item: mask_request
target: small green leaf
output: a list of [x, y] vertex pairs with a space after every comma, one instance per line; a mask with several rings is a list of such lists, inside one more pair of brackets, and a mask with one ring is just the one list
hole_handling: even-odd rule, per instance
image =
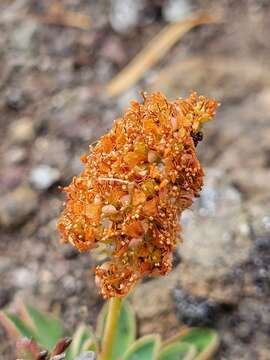
[[91, 344], [93, 344], [94, 337], [92, 332], [91, 331], [86, 325], [82, 324], [77, 328], [73, 336], [72, 342], [67, 352], [66, 359], [69, 360], [73, 360], [76, 356], [82, 352], [82, 350], [87, 350], [89, 349], [85, 349], [85, 344], [90, 342], [91, 340]]
[[[204, 328], [192, 328], [187, 330], [183, 333], [179, 335], [178, 340], [191, 344], [196, 347], [197, 351], [196, 355], [193, 360], [205, 360], [210, 358], [216, 351], [219, 345], [219, 338], [217, 333], [213, 330], [208, 329]], [[176, 338], [173, 339], [176, 341]]]
[[82, 350], [85, 351], [91, 351], [98, 352], [98, 347], [96, 342], [95, 342], [91, 339], [88, 340], [83, 343]]
[[[114, 341], [113, 346], [112, 360], [116, 360], [120, 358], [126, 352], [130, 345], [134, 342], [136, 335], [136, 322], [134, 313], [131, 308], [127, 303], [128, 302], [123, 302], [121, 307], [120, 314], [117, 327], [117, 330]], [[100, 313], [97, 324], [97, 334], [100, 339], [102, 339], [103, 334], [108, 311], [108, 303], [103, 308]]]
[[178, 342], [174, 342], [168, 345], [163, 346], [159, 354], [158, 359], [159, 360], [190, 360], [194, 359], [194, 355], [196, 355], [196, 347], [188, 343], [183, 342], [179, 340]]
[[26, 310], [33, 324], [37, 337], [38, 342], [45, 348], [49, 350], [52, 350], [55, 344], [63, 335], [63, 330], [61, 322], [56, 318], [48, 314], [41, 312], [35, 308], [30, 305], [26, 305]]
[[147, 335], [134, 342], [125, 354], [123, 358], [123, 360], [157, 360], [157, 355], [159, 351], [161, 342], [160, 337], [157, 335]]
[[31, 339], [37, 340], [37, 334], [28, 326], [17, 316], [12, 314], [4, 313], [6, 312], [1, 312], [0, 317], [0, 321], [9, 335], [12, 337], [17, 338], [21, 336], [26, 338]]

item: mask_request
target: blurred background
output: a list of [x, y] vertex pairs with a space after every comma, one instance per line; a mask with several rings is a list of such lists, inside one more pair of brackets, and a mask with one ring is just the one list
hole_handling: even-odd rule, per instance
[[[127, 106], [130, 99], [140, 98], [139, 91], [162, 91], [171, 99], [188, 96], [191, 90], [214, 97], [221, 102], [215, 121], [205, 126], [205, 140], [198, 146], [199, 156], [206, 169], [206, 184], [201, 197], [183, 216], [184, 242], [175, 256], [174, 270], [168, 277], [144, 282], [130, 296], [138, 316], [141, 335], [157, 331], [165, 338], [185, 324], [210, 326], [218, 330], [222, 343], [216, 359], [270, 359], [270, 205], [270, 62], [270, 0], [136, 0], [66, 0], [60, 1], [0, 0], [0, 128], [1, 138], [0, 201], [0, 308], [16, 311], [17, 302], [22, 300], [60, 314], [66, 329], [71, 329], [82, 320], [94, 325], [102, 301], [96, 290], [91, 269], [97, 260], [88, 254], [79, 254], [69, 246], [61, 246], [55, 226], [64, 200], [57, 187], [66, 184], [82, 169], [80, 157], [96, 139], [106, 131]], [[4, 331], [0, 327], [0, 359], [12, 360], [14, 356]]]

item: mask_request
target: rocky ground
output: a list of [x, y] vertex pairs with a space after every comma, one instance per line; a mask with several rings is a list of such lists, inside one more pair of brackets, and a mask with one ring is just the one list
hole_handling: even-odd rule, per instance
[[[16, 311], [18, 300], [25, 300], [45, 309], [59, 312], [67, 329], [82, 321], [94, 323], [102, 302], [95, 288], [90, 269], [98, 259], [90, 258], [88, 254], [80, 255], [70, 247], [59, 245], [55, 224], [61, 208], [62, 199], [57, 185], [64, 185], [81, 170], [80, 155], [87, 151], [87, 146], [103, 133], [126, 106], [129, 98], [137, 97], [140, 90], [162, 90], [171, 98], [186, 96], [193, 88], [201, 93], [214, 96], [222, 103], [215, 121], [206, 127], [205, 140], [199, 147], [200, 157], [206, 168], [206, 184], [202, 196], [191, 210], [187, 211], [182, 219], [185, 240], [176, 257], [175, 268], [169, 277], [145, 282], [138, 287], [131, 298], [138, 314], [141, 334], [158, 330], [165, 338], [184, 324], [210, 326], [219, 330], [222, 343], [217, 359], [231, 360], [269, 360], [270, 312], [269, 300], [270, 290], [270, 132], [269, 121], [270, 105], [269, 40], [267, 31], [270, 25], [270, 2], [266, 0], [214, 1], [101, 1], [67, 0], [62, 2], [66, 9], [89, 16], [91, 20], [90, 30], [76, 29], [62, 24], [46, 24], [37, 16], [44, 12], [44, 2], [29, 0], [2, 0], [0, 6], [0, 126], [1, 138], [0, 197], [0, 273], [1, 277], [0, 307]], [[199, 8], [221, 13], [224, 19], [221, 23], [198, 27], [186, 34], [159, 64], [144, 74], [142, 80], [124, 94], [110, 99], [104, 92], [104, 85], [128, 63], [168, 22], [188, 16], [190, 12]], [[10, 345], [0, 328], [0, 359], [13, 359]]]

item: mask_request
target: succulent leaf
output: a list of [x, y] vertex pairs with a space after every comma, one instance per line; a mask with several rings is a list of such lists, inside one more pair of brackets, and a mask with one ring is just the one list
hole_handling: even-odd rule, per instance
[[23, 321], [17, 316], [13, 314], [9, 314], [5, 312], [1, 312], [0, 315], [0, 321], [3, 326], [11, 338], [15, 338], [16, 339], [20, 337], [25, 337], [29, 339], [32, 339], [37, 340], [37, 334], [30, 327], [26, 325], [24, 321]]
[[174, 342], [168, 345], [162, 347], [158, 357], [158, 360], [193, 360], [195, 355], [196, 355], [197, 351], [195, 346], [184, 342], [180, 341], [178, 342]]
[[157, 360], [161, 342], [159, 335], [147, 335], [134, 342], [131, 346], [127, 351], [123, 357], [123, 360]]
[[83, 351], [85, 350], [89, 350], [90, 346], [91, 346], [95, 347], [94, 340], [94, 336], [91, 330], [86, 325], [82, 324], [76, 329], [76, 330], [73, 336], [73, 339], [71, 345], [68, 350], [67, 352], [66, 359], [68, 360], [72, 360], [77, 356]]
[[97, 352], [98, 350], [98, 344], [94, 341], [91, 339], [86, 340], [83, 344], [82, 349], [84, 351], [92, 351]]
[[179, 334], [172, 338], [172, 340], [168, 340], [165, 344], [166, 345], [172, 344], [174, 342], [183, 342], [188, 343], [194, 346], [197, 351], [195, 357], [194, 355], [194, 360], [206, 360], [211, 358], [211, 357], [216, 351], [219, 345], [219, 339], [218, 335], [216, 331], [205, 328], [191, 328], [180, 332]]
[[41, 345], [45, 348], [51, 350], [54, 348], [55, 344], [63, 335], [63, 328], [60, 320], [52, 316], [42, 312], [30, 305], [26, 305], [26, 309], [28, 313], [29, 317], [32, 321], [35, 329], [36, 338]]

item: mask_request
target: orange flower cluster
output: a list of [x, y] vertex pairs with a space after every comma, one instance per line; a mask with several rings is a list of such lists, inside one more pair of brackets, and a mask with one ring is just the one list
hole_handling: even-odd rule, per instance
[[111, 130], [98, 141], [95, 147], [90, 146], [90, 153], [82, 157], [86, 169], [77, 177], [74, 177], [71, 184], [64, 189], [68, 197], [66, 205], [58, 223], [63, 242], [69, 242], [81, 251], [86, 251], [100, 246], [110, 260], [95, 268], [96, 282], [104, 298], [125, 296], [139, 279], [147, 275], [166, 275], [172, 268], [172, 253], [180, 239], [179, 217], [184, 209], [191, 205], [194, 197], [198, 196], [203, 184], [203, 170], [196, 156], [195, 147], [201, 138], [200, 130], [203, 123], [211, 119], [218, 104], [215, 100], [192, 93], [189, 98], [169, 102], [160, 92], [151, 94], [143, 94], [144, 104], [131, 101], [131, 107], [122, 118], [116, 120]]

